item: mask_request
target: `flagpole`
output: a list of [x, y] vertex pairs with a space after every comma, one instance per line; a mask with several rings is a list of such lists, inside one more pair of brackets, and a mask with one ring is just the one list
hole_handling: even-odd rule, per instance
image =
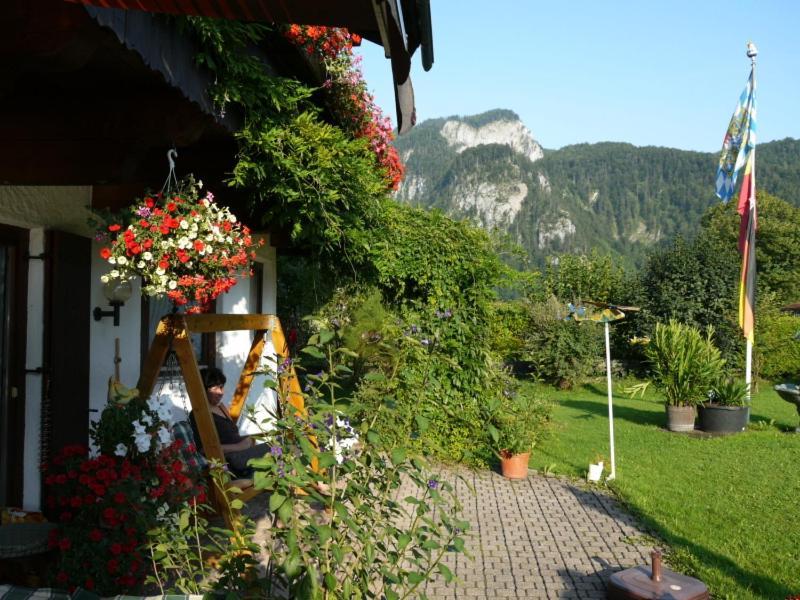
[[[752, 386], [752, 362], [753, 340], [754, 335], [752, 334], [746, 337], [746, 351], [745, 380], [747, 391], [746, 401], [749, 406], [751, 404]], [[751, 72], [753, 91], [755, 95], [756, 85], [756, 64], [757, 48], [752, 42], [748, 42], [746, 54], [751, 61]], [[756, 159], [756, 148], [754, 144], [752, 151], [752, 171], [751, 173], [753, 196], [755, 196]], [[752, 309], [754, 315], [755, 313], [755, 297], [753, 297], [753, 304]], [[750, 248], [749, 252], [755, 252], [755, 248]], [[755, 197], [753, 197], [751, 202], [755, 202]]]
[[609, 424], [610, 451], [611, 471], [607, 478], [609, 481], [615, 479], [615, 455], [613, 417], [613, 405], [610, 348], [609, 323], [607, 320], [604, 324], [605, 334], [606, 363], [607, 375], [608, 408]]

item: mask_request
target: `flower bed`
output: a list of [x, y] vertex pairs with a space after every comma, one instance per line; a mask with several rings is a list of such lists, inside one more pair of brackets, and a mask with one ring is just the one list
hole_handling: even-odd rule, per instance
[[146, 401], [136, 398], [125, 401], [112, 398], [98, 422], [92, 426], [92, 441], [98, 452], [92, 453], [84, 446], [66, 446], [45, 466], [46, 508], [59, 527], [51, 533], [50, 548], [59, 550], [55, 582], [58, 587], [72, 589], [79, 587], [105, 594], [129, 590], [142, 583], [147, 575], [149, 560], [145, 553], [148, 532], [155, 527], [169, 527], [174, 514], [191, 502], [205, 502], [205, 492], [197, 486], [198, 473], [181, 460], [182, 441], [172, 439], [168, 426], [168, 405], [154, 400]]

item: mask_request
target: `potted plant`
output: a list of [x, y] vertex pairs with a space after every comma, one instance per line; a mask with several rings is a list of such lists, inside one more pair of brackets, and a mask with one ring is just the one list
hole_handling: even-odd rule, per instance
[[652, 339], [646, 348], [645, 353], [651, 367], [651, 381], [664, 393], [667, 416], [667, 426], [670, 431], [684, 432], [693, 430], [696, 413], [696, 405], [703, 401], [708, 390], [719, 378], [725, 362], [712, 340], [713, 328], [709, 326], [704, 335], [698, 328], [672, 320], [667, 324], [657, 324]]
[[530, 453], [541, 437], [548, 415], [545, 405], [531, 397], [520, 395], [516, 396], [505, 396], [498, 410], [495, 411], [489, 426], [489, 431], [494, 443], [501, 465], [501, 471], [504, 476], [511, 479], [523, 479], [527, 477]]
[[712, 389], [708, 397], [708, 401], [702, 404], [698, 408], [700, 420], [700, 428], [704, 431], [714, 433], [733, 433], [745, 430], [749, 417], [749, 407], [747, 403], [747, 397], [748, 387], [746, 383], [727, 377], [719, 380]]

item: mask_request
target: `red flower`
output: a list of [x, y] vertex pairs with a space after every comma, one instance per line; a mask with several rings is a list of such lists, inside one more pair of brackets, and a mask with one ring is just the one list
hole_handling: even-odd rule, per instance
[[154, 204], [155, 204], [152, 198], [148, 197], [144, 199], [145, 205], [149, 208], [153, 208]]
[[110, 548], [111, 553], [116, 556], [117, 556], [122, 553], [122, 545], [119, 543], [113, 543]]
[[107, 570], [109, 574], [115, 574], [119, 569], [119, 561], [116, 559], [110, 559], [107, 563]]
[[203, 250], [205, 246], [204, 242], [200, 240], [195, 240], [194, 243], [194, 247], [195, 251], [199, 252]]
[[167, 211], [171, 212], [175, 211], [177, 207], [175, 203], [173, 202], [169, 202], [166, 206]]
[[89, 536], [90, 540], [94, 542], [98, 542], [103, 539], [103, 535], [102, 531], [96, 528], [94, 528], [89, 534]]
[[118, 504], [122, 504], [126, 502], [126, 498], [125, 494], [121, 492], [118, 492], [114, 494], [113, 498], [114, 502]]
[[106, 247], [105, 247], [101, 249], [100, 253], [101, 259], [102, 257], [106, 261], [111, 255], [112, 254], [110, 249]]
[[120, 230], [121, 228], [122, 227], [118, 224], [113, 224], [108, 226], [108, 230], [112, 232], [115, 232]]
[[62, 538], [59, 542], [59, 549], [63, 551], [69, 550], [71, 546], [71, 541], [67, 538]]

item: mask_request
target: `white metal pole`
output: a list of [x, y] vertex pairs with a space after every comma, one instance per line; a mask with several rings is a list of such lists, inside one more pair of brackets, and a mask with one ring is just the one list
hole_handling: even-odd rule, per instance
[[751, 401], [752, 361], [752, 354], [753, 346], [752, 342], [748, 337], [746, 344], [746, 364], [745, 381], [747, 389], [747, 402], [749, 406]]
[[611, 471], [606, 480], [611, 480], [615, 479], [615, 454], [614, 437], [613, 416], [612, 385], [609, 332], [609, 323], [605, 321], [605, 339], [606, 359], [607, 379], [608, 401], [609, 434], [610, 440], [610, 451]]

